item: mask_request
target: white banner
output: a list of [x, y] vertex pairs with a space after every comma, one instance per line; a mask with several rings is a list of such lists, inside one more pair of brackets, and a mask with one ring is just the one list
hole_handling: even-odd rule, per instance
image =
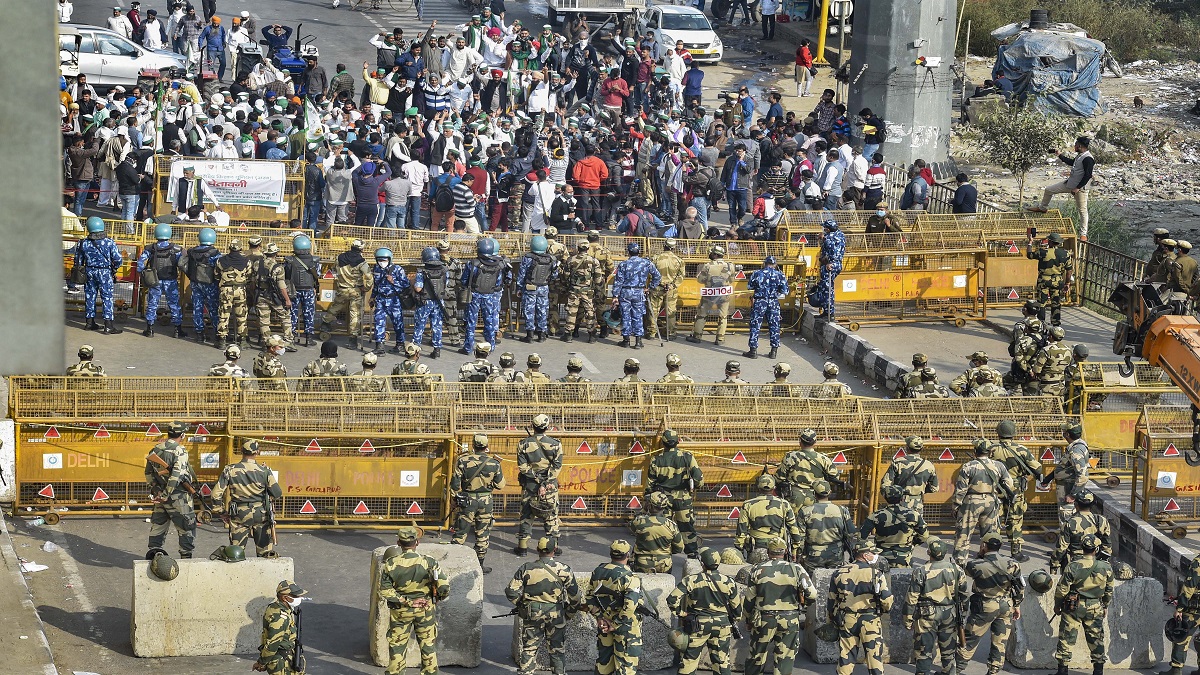
[[168, 201], [174, 202], [179, 179], [183, 177], [183, 167], [194, 167], [196, 176], [207, 184], [220, 204], [234, 204], [274, 208], [279, 213], [288, 213], [288, 204], [284, 198], [286, 171], [285, 162], [259, 161], [254, 162], [199, 160], [185, 158], [172, 163], [168, 191]]

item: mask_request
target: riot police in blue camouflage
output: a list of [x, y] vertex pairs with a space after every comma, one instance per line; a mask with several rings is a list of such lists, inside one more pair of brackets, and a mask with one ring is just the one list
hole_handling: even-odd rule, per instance
[[303, 316], [305, 332], [305, 346], [312, 346], [314, 342], [314, 327], [316, 294], [321, 276], [321, 268], [319, 259], [312, 255], [312, 240], [303, 234], [293, 238], [293, 255], [285, 259], [285, 269], [292, 301], [291, 322], [294, 334], [298, 327], [298, 320]]
[[413, 343], [422, 344], [426, 324], [430, 328], [433, 350], [429, 358], [439, 358], [443, 344], [443, 326], [447, 318], [447, 310], [444, 302], [450, 277], [450, 273], [437, 248], [433, 247], [425, 247], [421, 254], [423, 267], [417, 271], [413, 285], [419, 303], [414, 311]]
[[[99, 217], [93, 216], [88, 219], [86, 224], [88, 236], [77, 243], [74, 260], [74, 266], [83, 269], [85, 274], [85, 313], [87, 330], [99, 330], [106, 335], [122, 332], [113, 325], [114, 310], [113, 295], [116, 276], [123, 259], [115, 243], [106, 236], [104, 220]], [[102, 330], [95, 321], [97, 294], [102, 305], [104, 325]]]
[[815, 308], [821, 311], [826, 320], [832, 321], [835, 316], [835, 292], [834, 281], [842, 270], [846, 244], [845, 235], [840, 231], [838, 223], [833, 218], [823, 222], [823, 233], [821, 237], [819, 261], [820, 269], [820, 280], [808, 294], [809, 303]]
[[136, 264], [141, 277], [143, 286], [147, 288], [145, 316], [146, 324], [143, 335], [151, 338], [154, 334], [154, 327], [157, 317], [160, 299], [165, 297], [175, 337], [184, 337], [182, 326], [182, 308], [180, 303], [179, 284], [180, 265], [183, 252], [179, 246], [171, 242], [173, 231], [169, 224], [156, 224], [154, 230], [156, 243], [144, 249]]
[[652, 262], [641, 256], [640, 243], [632, 242], [627, 245], [628, 258], [617, 265], [614, 276], [613, 289], [620, 306], [622, 323], [622, 340], [619, 346], [630, 347], [630, 337], [634, 335], [633, 349], [643, 348], [642, 337], [644, 331], [643, 320], [646, 311], [645, 292], [647, 287], [654, 288], [658, 286], [662, 276]]
[[512, 272], [509, 262], [498, 254], [499, 246], [495, 238], [480, 238], [477, 243], [477, 258], [465, 265], [460, 279], [462, 286], [471, 293], [465, 320], [464, 346], [458, 351], [464, 354], [471, 354], [475, 341], [475, 328], [482, 311], [484, 341], [496, 345], [501, 301], [505, 287], [511, 283]]
[[776, 359], [780, 341], [781, 325], [780, 300], [788, 294], [788, 280], [778, 268], [775, 256], [767, 256], [764, 261], [764, 267], [752, 274], [748, 282], [748, 288], [754, 291], [749, 328], [749, 350], [742, 355], [748, 358], [757, 358], [757, 350], [761, 325], [763, 318], [767, 319], [771, 348], [767, 358]]
[[530, 251], [522, 257], [517, 277], [517, 285], [521, 291], [521, 301], [526, 335], [520, 340], [527, 343], [533, 342], [535, 332], [539, 343], [546, 340], [548, 329], [549, 295], [550, 283], [558, 278], [558, 261], [548, 253], [549, 245], [547, 238], [540, 235], [533, 237], [530, 244]]
[[216, 241], [216, 233], [214, 229], [205, 227], [198, 232], [199, 245], [187, 250], [186, 275], [190, 282], [189, 290], [192, 302], [192, 315], [195, 340], [202, 344], [207, 341], [204, 313], [207, 308], [210, 321], [215, 325], [217, 317], [217, 303], [216, 262], [220, 255], [219, 251], [214, 245]]
[[391, 322], [395, 338], [395, 343], [391, 351], [398, 354], [404, 341], [404, 322], [401, 295], [410, 285], [403, 267], [392, 264], [392, 251], [387, 248], [380, 248], [375, 251], [376, 264], [372, 270], [374, 281], [371, 297], [368, 304], [374, 309], [375, 354], [383, 354], [385, 349], [387, 323]]

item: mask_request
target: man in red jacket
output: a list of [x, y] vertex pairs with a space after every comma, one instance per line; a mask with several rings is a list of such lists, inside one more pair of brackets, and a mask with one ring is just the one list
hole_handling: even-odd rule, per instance
[[602, 159], [596, 156], [596, 147], [588, 143], [585, 147], [585, 157], [577, 162], [573, 168], [572, 177], [575, 186], [579, 209], [583, 222], [588, 225], [587, 229], [600, 230], [602, 217], [599, 193], [602, 182], [608, 178], [609, 173], [607, 167]]
[[624, 108], [625, 100], [631, 95], [628, 83], [620, 77], [620, 69], [612, 68], [609, 72], [609, 78], [602, 81], [600, 92], [603, 105], [611, 112], [619, 116]]

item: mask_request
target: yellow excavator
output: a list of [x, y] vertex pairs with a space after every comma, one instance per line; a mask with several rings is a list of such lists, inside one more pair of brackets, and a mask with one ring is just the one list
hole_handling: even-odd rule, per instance
[[1124, 364], [1119, 368], [1123, 377], [1133, 374], [1133, 357], [1140, 356], [1152, 365], [1162, 368], [1169, 378], [1187, 395], [1192, 407], [1192, 447], [1184, 451], [1184, 458], [1190, 466], [1200, 466], [1200, 361], [1200, 321], [1192, 313], [1192, 304], [1187, 295], [1170, 291], [1166, 283], [1126, 282], [1120, 284], [1110, 295], [1109, 302], [1125, 315], [1115, 330], [1113, 352], [1124, 357]]

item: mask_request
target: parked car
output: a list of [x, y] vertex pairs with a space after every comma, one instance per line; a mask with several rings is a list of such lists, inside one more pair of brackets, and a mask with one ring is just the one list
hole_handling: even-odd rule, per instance
[[672, 5], [656, 5], [646, 10], [639, 23], [640, 34], [644, 35], [648, 31], [653, 33], [657, 42], [665, 48], [673, 48], [677, 40], [682, 40], [686, 49], [690, 52], [694, 60], [709, 63], [719, 62], [723, 56], [723, 43], [717, 35], [707, 17], [698, 9], [693, 7]]
[[169, 51], [147, 49], [106, 28], [77, 24], [59, 24], [60, 60], [62, 75], [72, 78], [82, 73], [97, 90], [102, 92], [117, 85], [128, 87], [139, 84], [139, 79], [145, 79], [146, 74], [178, 68], [182, 72], [188, 68], [185, 56]]

